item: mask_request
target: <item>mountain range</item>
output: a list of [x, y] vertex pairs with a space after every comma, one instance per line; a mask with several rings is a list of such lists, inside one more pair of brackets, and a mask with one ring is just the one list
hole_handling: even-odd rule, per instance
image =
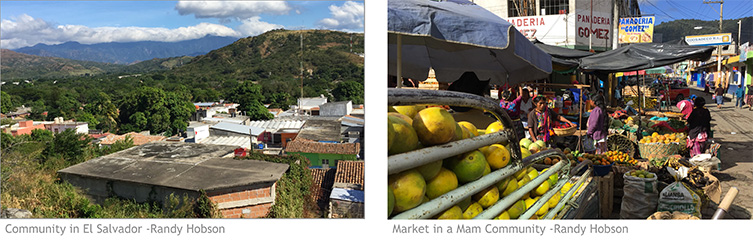
[[156, 58], [166, 58], [184, 56], [195, 56], [205, 54], [211, 51], [228, 45], [239, 39], [232, 37], [207, 36], [202, 38], [175, 42], [156, 42], [152, 41], [130, 42], [123, 43], [118, 42], [91, 44], [89, 45], [76, 42], [68, 42], [56, 45], [38, 44], [33, 46], [16, 49], [14, 51], [25, 54], [49, 57], [57, 57], [77, 60], [121, 64], [127, 65]]

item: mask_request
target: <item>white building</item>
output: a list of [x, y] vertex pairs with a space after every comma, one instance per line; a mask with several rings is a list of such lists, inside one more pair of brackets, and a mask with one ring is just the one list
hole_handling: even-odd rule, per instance
[[536, 39], [546, 44], [584, 50], [592, 49], [596, 51], [610, 50], [617, 47], [618, 41], [619, 17], [640, 16], [641, 14], [637, 0], [517, 0], [471, 0], [472, 2], [509, 21], [523, 34], [531, 40]]
[[84, 122], [64, 121], [62, 117], [54, 118], [54, 122], [45, 124], [45, 128], [50, 131], [54, 133], [59, 133], [64, 131], [68, 129], [72, 129], [76, 131], [76, 133], [81, 134], [88, 134], [89, 130], [88, 123]]
[[320, 110], [320, 116], [333, 116], [340, 117], [348, 115], [353, 111], [352, 101], [342, 101], [340, 102], [332, 102], [323, 104], [319, 106]]

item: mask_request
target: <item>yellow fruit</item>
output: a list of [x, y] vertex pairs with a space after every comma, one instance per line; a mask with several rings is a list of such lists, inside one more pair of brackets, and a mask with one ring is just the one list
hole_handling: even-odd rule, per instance
[[511, 218], [508, 212], [509, 211], [505, 211], [503, 212], [494, 219], [498, 220], [509, 220]]
[[458, 186], [458, 181], [455, 174], [451, 171], [444, 168], [440, 168], [438, 174], [432, 179], [427, 182], [426, 187], [426, 195], [429, 199], [433, 199], [439, 196], [457, 188]]
[[492, 169], [496, 170], [504, 167], [508, 165], [510, 161], [510, 154], [506, 147], [500, 144], [491, 144], [484, 154], [487, 161]]
[[437, 219], [441, 219], [440, 220], [444, 219], [455, 220], [459, 219], [463, 219], [463, 211], [456, 205], [446, 210], [438, 216], [434, 217]]
[[526, 209], [526, 204], [524, 200], [518, 200], [517, 202], [510, 207], [507, 211], [510, 217], [510, 218], [515, 219], [519, 218], [519, 217], [527, 208]]
[[553, 195], [547, 202], [549, 209], [553, 209], [559, 203], [560, 199], [561, 196], [559, 192], [558, 192]]
[[654, 132], [654, 134], [653, 132], [651, 136], [653, 137], [657, 137], [660, 135], [656, 132]]
[[396, 111], [397, 112], [406, 116], [411, 117], [411, 118], [415, 116], [418, 111], [418, 107], [416, 106], [410, 105], [412, 106], [393, 106], [393, 107]]
[[550, 186], [548, 182], [546, 181], [542, 183], [537, 187], [537, 188], [531, 191], [533, 196], [540, 196], [547, 192], [549, 190]]
[[499, 120], [488, 125], [485, 131], [485, 134], [488, 134], [503, 130], [506, 128], [504, 126]]
[[457, 125], [461, 127], [462, 131], [462, 139], [466, 139], [474, 137], [474, 135], [466, 128], [459, 125]]
[[484, 208], [488, 208], [499, 200], [499, 191], [496, 186], [493, 185], [472, 196], [477, 202], [479, 204]]
[[484, 210], [483, 209], [481, 205], [477, 203], [473, 202], [463, 213], [463, 219], [471, 219], [475, 217], [480, 213]]
[[391, 185], [388, 185], [388, 216], [392, 214], [393, 208], [394, 210], [395, 198]]
[[484, 171], [482, 175], [483, 176], [487, 175], [491, 173], [491, 169], [489, 164], [485, 164], [487, 165], [485, 166]]
[[393, 116], [401, 119], [405, 121], [412, 126], [413, 121], [412, 117], [407, 116], [397, 112], [389, 112], [388, 114], [389, 116]]
[[397, 139], [389, 149], [389, 155], [392, 155], [406, 152], [414, 150], [419, 146], [418, 138], [416, 133], [412, 126], [403, 120], [399, 118], [392, 116], [388, 116], [389, 122], [390, 120], [394, 131], [394, 138]]
[[476, 180], [482, 176], [485, 169], [488, 164], [485, 159], [485, 158], [481, 152], [477, 150], [475, 150], [463, 154], [445, 159], [445, 166], [454, 172], [457, 176], [459, 183], [465, 183], [470, 182]]
[[547, 212], [549, 208], [548, 202], [546, 202], [536, 211], [535, 215], [540, 217], [544, 216]]
[[458, 122], [459, 125], [466, 128], [473, 136], [477, 136], [479, 135], [478, 130], [476, 127], [476, 126], [469, 122], [465, 121], [460, 121], [462, 122]]
[[535, 179], [539, 174], [537, 170], [532, 168], [531, 168], [527, 174], [530, 179], [531, 180]]
[[[505, 197], [507, 196], [516, 190], [517, 190], [518, 186], [518, 181], [512, 178], [513, 177], [508, 177], [506, 183], [501, 183], [503, 182], [498, 183], [498, 189], [502, 192], [502, 196]], [[501, 184], [505, 184], [503, 188]]]
[[525, 176], [519, 180], [518, 181], [518, 187], [522, 187], [526, 184], [531, 181], [530, 177], [527, 175]]
[[471, 205], [473, 201], [472, 200], [472, 196], [471, 198], [470, 196], [465, 199], [459, 202], [457, 205], [458, 206], [464, 211]]
[[393, 212], [397, 213], [402, 212], [420, 205], [425, 195], [426, 187], [426, 183], [421, 174], [416, 170], [410, 170], [389, 176], [389, 185], [392, 189], [395, 197], [395, 206]]
[[526, 176], [530, 168], [529, 167], [525, 167], [514, 174], [515, 179], [519, 180]]
[[427, 108], [420, 111], [414, 116], [413, 122], [413, 126], [418, 136], [420, 142], [425, 146], [430, 146], [445, 143], [450, 141], [455, 137], [456, 125], [454, 119], [450, 113], [443, 109], [438, 107], [430, 107], [432, 108]]
[[523, 159], [524, 159], [529, 156], [531, 155], [531, 153], [528, 149], [522, 148], [521, 149], [521, 155]]
[[438, 160], [438, 161], [433, 162], [417, 167], [416, 169], [421, 173], [425, 180], [429, 180], [434, 178], [440, 171], [442, 167], [443, 162], [442, 160]]
[[526, 209], [526, 210], [530, 209], [532, 205], [536, 202], [536, 199], [532, 198], [527, 198], [529, 199], [525, 199]]
[[396, 138], [395, 133], [395, 131], [391, 121], [388, 118], [388, 152], [392, 146], [393, 142], [394, 142], [394, 138]]
[[453, 138], [451, 141], [455, 141], [464, 139], [463, 136], [463, 128], [457, 124], [455, 124], [455, 130]]

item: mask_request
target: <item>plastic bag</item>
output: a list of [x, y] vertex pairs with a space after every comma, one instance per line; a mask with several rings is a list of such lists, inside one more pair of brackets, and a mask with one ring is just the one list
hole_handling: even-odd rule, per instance
[[720, 163], [721, 165], [721, 161], [716, 157], [713, 157], [709, 154], [699, 154], [690, 159], [690, 162], [697, 166], [699, 169], [705, 172], [709, 172], [712, 169], [717, 168]]
[[623, 219], [646, 219], [654, 213], [656, 212], [658, 198], [657, 181], [657, 176], [655, 175], [651, 178], [643, 178], [631, 176], [626, 173], [623, 174], [624, 182], [623, 190], [624, 194], [621, 205], [620, 217]]
[[700, 196], [694, 192], [688, 187], [681, 180], [686, 177], [689, 169], [685, 167], [681, 167], [677, 170], [667, 167], [670, 174], [677, 180], [664, 188], [660, 194], [658, 204], [657, 211], [664, 211], [673, 212], [677, 211], [689, 214], [701, 218], [701, 213], [702, 201]]

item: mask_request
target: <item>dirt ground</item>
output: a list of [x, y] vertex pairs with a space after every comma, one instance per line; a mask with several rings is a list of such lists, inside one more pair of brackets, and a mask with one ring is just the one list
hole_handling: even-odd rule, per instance
[[711, 123], [715, 142], [722, 144], [718, 155], [721, 162], [721, 170], [712, 170], [712, 174], [719, 179], [722, 187], [723, 198], [731, 187], [737, 187], [739, 192], [726, 218], [735, 219], [750, 219], [753, 212], [753, 111], [749, 110], [749, 106], [744, 104], [743, 109], [733, 107], [735, 103], [730, 94], [726, 94], [725, 102], [719, 110], [712, 101], [710, 94], [705, 94], [702, 89], [691, 88], [691, 93], [705, 98], [707, 102], [707, 107], [711, 113], [712, 119]]

